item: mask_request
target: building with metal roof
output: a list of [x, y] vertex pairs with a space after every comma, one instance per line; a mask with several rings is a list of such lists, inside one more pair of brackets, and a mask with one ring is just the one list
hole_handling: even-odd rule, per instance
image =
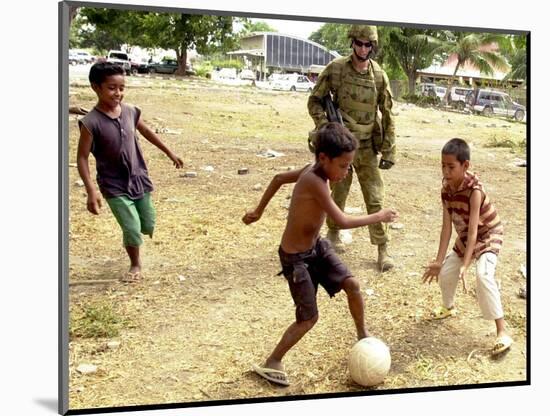
[[[455, 75], [459, 84], [468, 85], [473, 87], [478, 86], [499, 86], [506, 85], [512, 87], [519, 87], [523, 82], [523, 80], [509, 80], [503, 81], [509, 69], [502, 71], [494, 68], [492, 74], [485, 74], [467, 60], [458, 70]], [[443, 64], [433, 64], [429, 67], [417, 71], [417, 75], [421, 82], [425, 81], [430, 82], [440, 82], [445, 83], [452, 78], [458, 61], [456, 54], [452, 54]], [[498, 46], [494, 45], [489, 45], [484, 49], [489, 50], [498, 50]]]
[[245, 58], [253, 69], [259, 73], [261, 79], [265, 79], [267, 75], [276, 72], [280, 73], [295, 72], [306, 74], [311, 73], [319, 73], [330, 61], [340, 56], [337, 52], [329, 50], [316, 42], [290, 35], [273, 32], [255, 32], [241, 39], [240, 44], [241, 49], [228, 53], [232, 56], [239, 56]]

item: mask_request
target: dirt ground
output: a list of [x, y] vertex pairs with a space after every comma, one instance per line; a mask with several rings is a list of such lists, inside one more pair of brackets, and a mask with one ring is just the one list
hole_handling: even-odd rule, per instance
[[[300, 167], [312, 159], [306, 145], [307, 132], [314, 126], [306, 111], [307, 93], [274, 92], [248, 87], [222, 86], [206, 80], [138, 77], [128, 77], [125, 101], [140, 106], [145, 122], [156, 128], [165, 143], [185, 160], [184, 170], [176, 170], [160, 151], [142, 139], [141, 144], [155, 189], [154, 200], [158, 217], [154, 238], [145, 240], [143, 251], [145, 282], [125, 285], [117, 280], [129, 267], [119, 228], [105, 203], [99, 217], [86, 212], [86, 195], [75, 166], [78, 136], [77, 117], [71, 114], [69, 140], [69, 264], [71, 335], [69, 348], [70, 374], [69, 396], [71, 409], [287, 396], [517, 381], [526, 380], [526, 303], [516, 293], [526, 282], [519, 270], [526, 262], [526, 168], [516, 166], [516, 159], [525, 159], [526, 124], [396, 103], [398, 160], [394, 168], [383, 173], [386, 189], [386, 205], [399, 209], [401, 229], [392, 229], [390, 248], [398, 266], [383, 275], [375, 268], [376, 248], [370, 244], [367, 228], [352, 231], [354, 240], [342, 257], [361, 283], [366, 303], [366, 323], [371, 334], [385, 341], [391, 349], [392, 367], [384, 383], [368, 390], [351, 382], [346, 358], [357, 337], [343, 292], [331, 300], [323, 290], [318, 293], [320, 321], [284, 359], [292, 386], [285, 388], [275, 387], [250, 371], [252, 363], [261, 363], [294, 318], [294, 308], [284, 278], [275, 275], [279, 272], [277, 249], [284, 226], [291, 186], [283, 189], [274, 197], [260, 222], [246, 227], [240, 220], [246, 209], [254, 207], [272, 176], [291, 167]], [[441, 301], [437, 285], [422, 285], [421, 278], [425, 264], [437, 254], [441, 219], [440, 190], [440, 148], [451, 137], [464, 137], [472, 146], [472, 167], [479, 173], [505, 224], [505, 240], [497, 269], [508, 326], [515, 343], [509, 352], [495, 359], [489, 355], [494, 339], [494, 323], [481, 319], [473, 291], [475, 274], [469, 270], [470, 293], [457, 293], [458, 317], [442, 321], [429, 321], [428, 312]], [[85, 311], [99, 308], [110, 311], [119, 321], [118, 333], [108, 337], [86, 337], [78, 334]], [[96, 100], [84, 77], [71, 77], [70, 104], [92, 108]], [[365, 211], [356, 178], [347, 204], [353, 212]], [[97, 372], [84, 375], [75, 369], [83, 363], [97, 366]], [[262, 157], [270, 149], [285, 155], [271, 158]], [[241, 166], [250, 169], [246, 176], [236, 173]], [[198, 173], [196, 178], [182, 177], [188, 170]]]

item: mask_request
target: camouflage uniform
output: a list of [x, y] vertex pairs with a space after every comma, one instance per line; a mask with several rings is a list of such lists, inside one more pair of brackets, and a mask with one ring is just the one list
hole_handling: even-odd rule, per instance
[[[368, 69], [360, 73], [352, 66], [352, 55], [338, 58], [329, 63], [320, 75], [308, 101], [308, 110], [315, 123], [316, 129], [328, 121], [322, 105], [322, 100], [330, 91], [339, 108], [345, 125], [356, 137], [360, 144], [355, 156], [352, 169], [356, 172], [368, 213], [374, 213], [383, 208], [384, 185], [378, 166], [377, 154], [381, 152], [381, 159], [388, 162], [384, 167], [389, 168], [395, 161], [395, 136], [394, 119], [391, 112], [393, 102], [388, 77], [376, 62], [370, 59]], [[353, 177], [350, 173], [342, 182], [333, 185], [332, 196], [337, 205], [343, 210]], [[369, 225], [371, 244], [384, 245], [388, 240], [387, 226], [381, 224]], [[328, 218], [327, 223], [330, 231], [338, 229], [332, 220]], [[373, 35], [367, 39], [376, 41], [376, 27]], [[353, 28], [365, 28], [365, 26], [352, 26], [351, 36]], [[367, 38], [360, 35], [356, 38]], [[381, 113], [380, 119], [378, 109]]]

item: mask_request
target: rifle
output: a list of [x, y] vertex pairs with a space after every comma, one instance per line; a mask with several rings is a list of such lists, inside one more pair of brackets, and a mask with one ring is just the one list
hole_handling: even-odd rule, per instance
[[[321, 104], [327, 116], [328, 122], [337, 122], [344, 126], [342, 117], [336, 103], [332, 99], [330, 93], [323, 97]], [[314, 141], [316, 140], [317, 130], [313, 130], [309, 132], [308, 139], [308, 145], [309, 149], [313, 154], [315, 151]]]
[[337, 122], [343, 125], [342, 117], [337, 105], [332, 99], [331, 95], [327, 94], [323, 99], [322, 104], [326, 114], [329, 122]]

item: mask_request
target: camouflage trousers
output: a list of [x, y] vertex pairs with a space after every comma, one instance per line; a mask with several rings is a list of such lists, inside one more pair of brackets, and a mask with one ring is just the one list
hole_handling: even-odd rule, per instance
[[[331, 185], [332, 193], [332, 198], [339, 207], [343, 211], [345, 207], [346, 201], [351, 185], [354, 171], [358, 178], [368, 215], [380, 211], [383, 207], [384, 189], [384, 185], [382, 177], [379, 170], [377, 157], [371, 147], [370, 141], [360, 141], [360, 146], [357, 150], [350, 172], [345, 179], [340, 182]], [[378, 223], [367, 226], [369, 227], [370, 240], [372, 244], [379, 245], [389, 241], [389, 236], [387, 230], [387, 225], [382, 223]], [[337, 230], [338, 228], [331, 218], [327, 218], [327, 225], [330, 230]]]

